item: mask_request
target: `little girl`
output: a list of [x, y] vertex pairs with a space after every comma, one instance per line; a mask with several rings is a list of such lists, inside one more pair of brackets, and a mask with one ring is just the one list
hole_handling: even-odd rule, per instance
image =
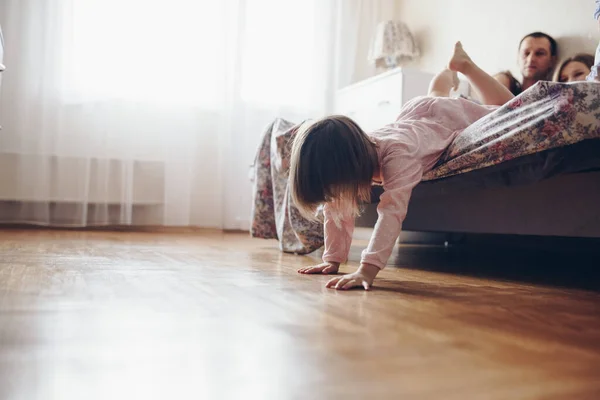
[[[367, 135], [353, 120], [343, 116], [331, 116], [300, 128], [294, 140], [291, 158], [289, 183], [292, 199], [303, 215], [314, 219], [316, 210], [323, 202], [325, 241], [323, 263], [312, 267], [302, 268], [298, 272], [306, 274], [333, 274], [338, 272], [339, 265], [347, 260], [359, 203], [370, 201], [371, 184], [382, 184], [384, 189], [378, 205], [378, 220], [368, 247], [362, 254], [360, 266], [356, 272], [334, 278], [327, 283], [327, 288], [346, 289], [363, 286], [368, 291], [378, 273], [385, 266], [400, 233], [412, 190], [421, 180], [424, 173], [432, 169], [445, 150], [463, 129], [515, 97], [508, 89], [474, 64], [458, 41], [447, 69], [436, 76], [431, 82], [428, 96], [416, 98], [405, 104], [395, 122]], [[450, 90], [458, 85], [457, 71], [464, 74], [480, 95], [484, 106], [468, 100], [448, 98]]]

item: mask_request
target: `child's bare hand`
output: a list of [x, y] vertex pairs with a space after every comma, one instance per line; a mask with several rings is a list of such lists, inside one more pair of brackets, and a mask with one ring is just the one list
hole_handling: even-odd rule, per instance
[[370, 290], [371, 287], [376, 276], [379, 271], [379, 268], [373, 265], [367, 264], [363, 264], [356, 272], [331, 279], [326, 285], [327, 288], [333, 288], [337, 290], [346, 290], [355, 287], [362, 287], [366, 290]]
[[318, 266], [305, 267], [298, 270], [298, 273], [305, 274], [334, 274], [338, 272], [339, 268], [339, 263], [328, 262], [317, 265]]

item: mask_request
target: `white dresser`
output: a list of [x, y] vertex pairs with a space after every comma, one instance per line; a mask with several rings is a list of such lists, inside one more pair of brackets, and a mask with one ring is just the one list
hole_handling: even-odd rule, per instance
[[377, 129], [387, 124], [394, 122], [397, 117], [402, 106], [409, 100], [418, 96], [427, 95], [429, 84], [434, 75], [429, 73], [403, 68], [397, 68], [343, 88], [336, 93], [334, 107], [334, 113], [345, 115], [353, 119], [366, 131]]

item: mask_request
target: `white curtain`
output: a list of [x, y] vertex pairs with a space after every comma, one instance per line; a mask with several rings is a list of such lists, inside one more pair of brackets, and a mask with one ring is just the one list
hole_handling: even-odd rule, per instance
[[337, 46], [353, 47], [339, 38], [341, 20], [347, 13], [339, 0], [1, 0], [0, 19], [5, 42], [4, 63], [7, 68], [3, 74], [0, 99], [0, 222], [68, 226], [115, 225], [145, 225], [194, 226], [247, 229], [251, 202], [251, 186], [247, 175], [262, 131], [273, 117], [282, 117], [297, 121], [327, 114], [340, 70], [354, 67], [336, 62]]
[[338, 40], [336, 60], [340, 68], [336, 68], [338, 87], [368, 78], [376, 73], [376, 66], [366, 61], [373, 34], [379, 22], [396, 19], [402, 19], [400, 12], [401, 3], [397, 0], [342, 0], [342, 4], [338, 9]]

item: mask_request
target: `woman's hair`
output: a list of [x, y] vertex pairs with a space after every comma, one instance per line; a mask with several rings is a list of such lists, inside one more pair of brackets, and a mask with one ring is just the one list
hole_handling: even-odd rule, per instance
[[561, 76], [564, 69], [570, 62], [579, 62], [587, 66], [590, 71], [594, 63], [594, 56], [590, 54], [584, 53], [580, 53], [564, 60], [556, 71], [554, 77], [553, 81], [557, 82], [561, 82]]
[[336, 209], [346, 215], [351, 213], [355, 216], [359, 214], [359, 203], [370, 201], [372, 177], [378, 166], [378, 158], [375, 144], [353, 120], [344, 116], [330, 116], [311, 123], [305, 123], [299, 128], [293, 143], [289, 176], [289, 184], [292, 200], [305, 218], [316, 219], [316, 209], [323, 203], [332, 203], [336, 205]]
[[507, 71], [502, 71], [496, 74], [495, 76], [502, 75], [506, 76], [509, 80], [509, 89], [512, 94], [516, 96], [520, 94], [522, 91], [521, 83], [514, 77], [510, 71], [506, 70]]

